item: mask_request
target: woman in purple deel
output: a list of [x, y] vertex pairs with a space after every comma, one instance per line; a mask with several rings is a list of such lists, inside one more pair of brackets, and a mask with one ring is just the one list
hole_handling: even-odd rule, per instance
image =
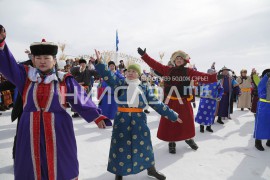
[[72, 120], [65, 107], [66, 101], [70, 103], [73, 108], [88, 122], [95, 121], [100, 129], [112, 124], [101, 112], [86, 94], [84, 90], [74, 79], [70, 74], [57, 71], [56, 55], [59, 47], [53, 43], [44, 41], [31, 44], [30, 48], [33, 55], [33, 61], [35, 68], [31, 66], [25, 66], [17, 64], [5, 41], [6, 33], [4, 27], [0, 25], [0, 72], [6, 76], [8, 80], [12, 82], [18, 89], [23, 98], [23, 112], [19, 123], [17, 137], [15, 162], [14, 165], [14, 174], [16, 180], [39, 180], [47, 179], [51, 180], [78, 179], [79, 171], [77, 156], [77, 150], [75, 137]]

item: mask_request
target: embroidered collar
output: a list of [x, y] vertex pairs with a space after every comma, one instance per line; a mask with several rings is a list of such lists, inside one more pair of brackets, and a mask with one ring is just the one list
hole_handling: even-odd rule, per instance
[[40, 75], [39, 70], [31, 66], [27, 66], [29, 67], [28, 75], [28, 79], [29, 77], [30, 81], [35, 82], [41, 83], [43, 79], [43, 82], [44, 84], [48, 84], [52, 82], [53, 81], [58, 81], [58, 79], [54, 71], [53, 73], [52, 73], [46, 76], [45, 75], [44, 81], [43, 78]]

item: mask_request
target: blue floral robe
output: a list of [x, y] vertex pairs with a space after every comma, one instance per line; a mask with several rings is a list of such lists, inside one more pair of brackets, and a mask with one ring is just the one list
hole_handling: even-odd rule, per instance
[[[114, 174], [125, 176], [125, 175], [134, 174], [138, 173], [154, 165], [155, 163], [150, 131], [147, 125], [147, 118], [144, 112], [137, 113], [133, 112], [117, 112], [114, 120], [112, 136], [110, 149], [108, 166], [107, 170]], [[139, 107], [137, 107], [142, 109], [146, 107], [147, 103], [155, 110], [161, 115], [166, 117], [171, 120], [176, 121], [179, 115], [173, 111], [166, 105], [161, 102], [155, 97], [150, 89], [146, 86], [140, 84], [139, 86], [144, 94], [139, 94]], [[128, 86], [124, 79], [120, 79], [112, 73], [105, 68], [107, 67], [103, 64], [97, 64], [96, 69], [106, 82], [110, 86], [115, 89], [118, 87]], [[120, 107], [128, 107], [127, 100], [127, 89], [123, 89], [114, 93], [116, 94], [120, 102], [125, 102], [117, 105]], [[148, 102], [154, 102], [157, 104], [150, 103]], [[145, 98], [147, 102], [143, 99]]]
[[201, 95], [200, 103], [199, 107], [195, 120], [198, 124], [208, 126], [213, 124], [214, 123], [217, 100], [215, 99], [220, 98], [221, 100], [224, 91], [222, 85], [219, 83], [221, 82], [216, 82], [203, 86], [202, 91], [203, 89], [203, 91]]

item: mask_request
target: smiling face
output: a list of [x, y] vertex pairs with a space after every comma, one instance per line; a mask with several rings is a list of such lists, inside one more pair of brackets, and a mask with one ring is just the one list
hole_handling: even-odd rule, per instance
[[55, 66], [56, 62], [56, 58], [55, 58], [51, 55], [41, 55], [37, 56], [34, 56], [33, 60], [35, 67], [41, 71], [41, 72], [46, 73], [50, 72], [53, 67]]
[[180, 56], [177, 56], [175, 60], [176, 61], [174, 61], [176, 66], [180, 66], [185, 64], [185, 60]]
[[126, 78], [129, 80], [133, 80], [138, 79], [139, 75], [140, 74], [136, 73], [138, 72], [132, 69], [130, 69], [126, 71]]

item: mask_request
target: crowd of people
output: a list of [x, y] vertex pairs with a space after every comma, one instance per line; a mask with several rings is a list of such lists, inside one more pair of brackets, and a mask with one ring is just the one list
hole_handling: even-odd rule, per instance
[[[195, 140], [195, 122], [200, 125], [200, 132], [214, 132], [212, 126], [215, 121], [223, 126], [225, 119], [232, 119], [234, 101], [242, 112], [247, 109], [254, 113], [255, 121], [254, 135], [256, 148], [263, 152], [262, 140], [267, 140], [266, 145], [270, 147], [270, 126], [269, 122], [270, 112], [270, 69], [263, 70], [261, 77], [253, 68], [249, 77], [246, 70], [242, 69], [238, 78], [232, 69], [224, 67], [217, 72], [215, 68], [215, 63], [205, 72], [198, 71], [195, 67], [191, 68], [187, 67], [191, 57], [184, 51], [176, 51], [172, 54], [168, 64], [164, 65], [150, 57], [145, 49], [139, 48], [137, 50], [142, 59], [152, 70], [148, 73], [138, 64], [132, 64], [126, 67], [124, 61], [120, 60], [117, 66], [114, 61], [105, 62], [99, 51], [95, 50], [96, 57], [88, 59], [80, 58], [66, 60], [65, 69], [59, 69], [56, 58], [58, 47], [55, 43], [43, 41], [30, 44], [30, 50], [26, 52], [30, 59], [24, 62], [17, 63], [6, 43], [6, 29], [0, 25], [0, 111], [5, 111], [12, 107], [11, 120], [18, 120], [13, 150], [15, 179], [78, 179], [79, 171], [75, 134], [73, 128], [72, 118], [81, 117], [88, 122], [95, 122], [99, 128], [103, 129], [113, 125], [111, 143], [107, 170], [115, 175], [115, 180], [121, 180], [125, 176], [147, 170], [148, 176], [158, 179], [166, 179], [165, 175], [155, 169], [154, 151], [151, 140], [151, 132], [147, 125], [147, 114], [150, 113], [149, 106], [161, 115], [157, 136], [161, 140], [168, 143], [168, 153], [176, 154], [176, 142], [184, 141], [191, 148], [196, 151], [199, 147]], [[92, 102], [91, 95], [94, 82], [98, 83], [98, 105]], [[196, 96], [201, 99], [195, 117], [192, 109], [196, 107], [195, 101]], [[73, 113], [71, 117], [66, 108], [70, 107]]]

